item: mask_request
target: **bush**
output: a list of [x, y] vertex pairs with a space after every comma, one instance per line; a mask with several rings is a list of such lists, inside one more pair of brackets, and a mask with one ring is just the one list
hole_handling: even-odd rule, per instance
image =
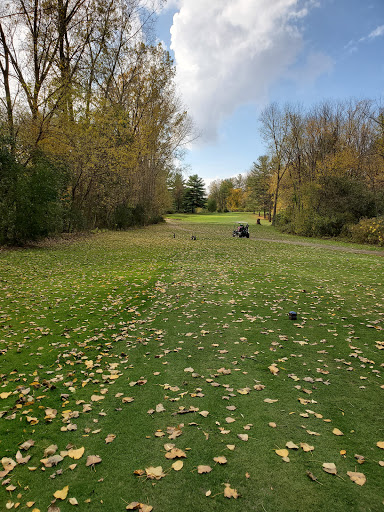
[[14, 157], [5, 148], [0, 148], [0, 244], [23, 245], [26, 241], [35, 240], [62, 231], [65, 203], [62, 199], [67, 180], [67, 175], [64, 169], [52, 163], [42, 153], [36, 153], [32, 160], [32, 165], [27, 168], [17, 163]]
[[216, 199], [212, 198], [208, 198], [207, 204], [207, 208], [208, 212], [212, 212], [210, 213], [216, 212], [217, 208], [217, 203]]
[[384, 217], [376, 217], [378, 218], [363, 219], [356, 225], [349, 226], [349, 230], [351, 237], [354, 242], [361, 243], [365, 243], [377, 245], [384, 246]]
[[292, 201], [293, 205], [278, 214], [275, 223], [278, 228], [282, 231], [308, 237], [331, 237], [340, 236], [344, 231], [346, 225], [357, 223], [363, 217], [370, 217], [374, 215], [375, 205], [373, 194], [361, 183], [353, 179], [346, 177], [329, 176], [321, 179], [318, 183], [311, 184], [301, 189], [301, 207], [297, 207], [295, 201]]

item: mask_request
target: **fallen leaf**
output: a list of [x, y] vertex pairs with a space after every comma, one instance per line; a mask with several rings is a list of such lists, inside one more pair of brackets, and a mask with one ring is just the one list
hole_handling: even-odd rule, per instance
[[248, 434], [239, 434], [236, 436], [240, 439], [244, 441], [248, 441], [249, 438]]
[[172, 468], [176, 471], [180, 471], [183, 467], [183, 461], [179, 460], [176, 461], [172, 464]]
[[54, 497], [57, 499], [63, 500], [66, 499], [68, 493], [69, 487], [70, 486], [65, 486], [63, 489], [59, 490], [54, 493]]
[[184, 451], [177, 448], [173, 448], [165, 454], [165, 457], [168, 459], [182, 458], [186, 457], [186, 455]]
[[334, 428], [332, 432], [333, 434], [338, 436], [342, 436], [344, 435], [342, 431], [341, 432], [338, 428]]
[[347, 474], [353, 482], [360, 486], [364, 485], [366, 482], [366, 478], [364, 474], [363, 473], [355, 472], [348, 471]]
[[384, 441], [379, 441], [381, 442], [377, 442], [377, 447], [382, 448], [380, 449], [384, 449]]
[[306, 443], [300, 443], [300, 447], [302, 448], [304, 452], [309, 452], [314, 450], [314, 446], [312, 446]]
[[140, 512], [150, 512], [154, 509], [152, 508], [154, 507], [137, 502], [133, 502], [129, 504], [128, 504], [126, 508], [126, 510], [137, 510]]
[[279, 372], [279, 368], [274, 364], [273, 364], [268, 367], [268, 368], [273, 375], [277, 375]]
[[289, 451], [286, 449], [277, 449], [279, 450], [275, 450], [275, 453], [281, 457], [288, 457], [289, 455]]
[[83, 456], [84, 452], [84, 447], [82, 447], [78, 449], [70, 449], [68, 452], [68, 456], [71, 458], [76, 460], [81, 458]]
[[92, 466], [101, 462], [103, 460], [97, 455], [91, 455], [87, 457], [86, 467], [87, 466]]
[[108, 444], [112, 442], [113, 442], [116, 437], [116, 435], [114, 434], [108, 434], [108, 435], [105, 439], [105, 443]]
[[228, 498], [232, 498], [236, 499], [240, 496], [239, 495], [236, 489], [233, 489], [231, 488], [229, 483], [226, 483], [225, 486], [224, 493], [224, 497]]
[[74, 497], [70, 497], [72, 498], [68, 498], [70, 499], [68, 500], [71, 505], [78, 505], [78, 502], [76, 498]]
[[45, 459], [41, 459], [40, 462], [41, 462], [45, 465], [44, 466], [49, 468], [55, 466], [64, 459], [63, 458], [61, 455], [54, 455], [50, 457]]
[[199, 465], [197, 468], [197, 470], [199, 474], [203, 474], [208, 473], [212, 471], [212, 468], [210, 466], [206, 465]]
[[290, 449], [297, 450], [300, 448], [295, 444], [292, 442], [290, 441], [286, 443], [286, 447]]
[[336, 475], [337, 474], [337, 470], [335, 464], [333, 463], [323, 463], [322, 467], [324, 471], [330, 474], [332, 474]]
[[159, 467], [151, 467], [145, 468], [145, 470], [147, 478], [159, 480], [165, 476], [165, 473], [163, 473], [163, 470], [161, 466], [157, 466]]
[[35, 443], [36, 442], [31, 439], [27, 441], [20, 445], [20, 449], [24, 450], [28, 450], [30, 447], [34, 446]]
[[217, 457], [213, 457], [215, 458], [213, 459], [216, 463], [221, 464], [226, 464], [227, 462], [227, 460], [225, 456], [221, 456]]

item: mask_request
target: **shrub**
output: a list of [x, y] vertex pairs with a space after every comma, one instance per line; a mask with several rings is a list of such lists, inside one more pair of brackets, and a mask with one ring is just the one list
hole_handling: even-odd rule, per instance
[[377, 217], [375, 218], [366, 219], [361, 219], [359, 223], [349, 227], [349, 231], [352, 239], [354, 242], [363, 243], [373, 244], [381, 246], [384, 246], [384, 217]]
[[30, 240], [35, 240], [62, 231], [65, 203], [62, 199], [67, 180], [67, 175], [64, 169], [52, 163], [42, 153], [36, 153], [32, 160], [32, 165], [27, 168], [19, 164], [11, 154], [4, 148], [0, 148], [0, 244], [6, 244], [21, 245]]

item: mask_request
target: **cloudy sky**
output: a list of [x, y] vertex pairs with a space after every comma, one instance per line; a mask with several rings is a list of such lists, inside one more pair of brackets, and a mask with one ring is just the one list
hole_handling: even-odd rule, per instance
[[259, 133], [258, 117], [261, 109], [272, 101], [298, 103], [308, 107], [323, 99], [370, 98], [384, 102], [384, 0], [169, 0], [158, 18], [158, 35], [175, 59], [179, 89], [187, 109], [192, 116], [201, 135], [188, 152], [185, 162], [191, 166], [191, 173], [196, 173], [209, 183], [212, 179], [229, 177], [247, 171], [258, 156], [266, 152]]

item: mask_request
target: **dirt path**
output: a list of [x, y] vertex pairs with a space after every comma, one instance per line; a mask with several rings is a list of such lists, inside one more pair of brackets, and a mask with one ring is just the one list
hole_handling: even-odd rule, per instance
[[[263, 242], [280, 243], [289, 245], [293, 245], [306, 247], [317, 248], [350, 253], [373, 255], [375, 256], [384, 257], [384, 251], [378, 251], [366, 249], [358, 249], [351, 246], [351, 247], [332, 245], [294, 240], [289, 240], [269, 238], [260, 237], [252, 235], [250, 237], [251, 240], [258, 240]], [[174, 229], [180, 231], [191, 232], [191, 227], [186, 228], [181, 225], [176, 221], [166, 219], [166, 223]], [[198, 234], [202, 235], [205, 234], [205, 230], [198, 229], [200, 225], [196, 225], [193, 229], [193, 234]]]

